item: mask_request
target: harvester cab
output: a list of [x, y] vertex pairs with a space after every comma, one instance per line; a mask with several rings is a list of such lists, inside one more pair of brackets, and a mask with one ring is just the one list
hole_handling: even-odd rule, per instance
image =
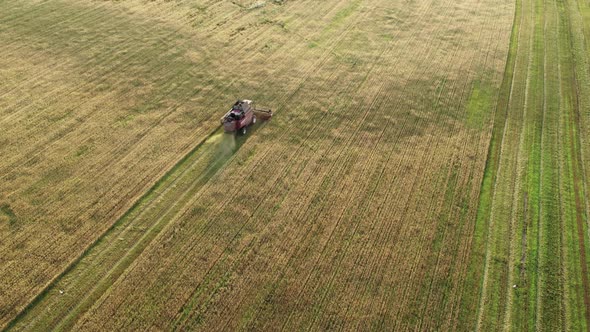
[[250, 100], [238, 100], [225, 115], [221, 118], [221, 122], [226, 132], [235, 132], [244, 135], [247, 131], [247, 127], [256, 123], [257, 119], [256, 115], [262, 115], [265, 120], [273, 116], [271, 110], [256, 109], [252, 101]]

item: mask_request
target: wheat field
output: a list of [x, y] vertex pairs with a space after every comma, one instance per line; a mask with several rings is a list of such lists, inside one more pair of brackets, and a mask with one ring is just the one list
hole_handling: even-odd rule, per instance
[[[149, 1], [26, 0], [0, 2], [0, 270], [0, 328], [8, 330], [375, 330], [589, 330], [590, 318], [588, 204], [590, 92], [590, 5], [582, 1], [522, 0], [397, 0]], [[235, 100], [243, 97], [273, 110], [273, 118], [253, 125], [244, 137], [222, 132], [218, 120]]]

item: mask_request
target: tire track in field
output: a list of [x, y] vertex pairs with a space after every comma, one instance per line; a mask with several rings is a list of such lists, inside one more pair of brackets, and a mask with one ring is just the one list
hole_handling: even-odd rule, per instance
[[[480, 135], [479, 139], [480, 145], [485, 139], [485, 148], [482, 152], [486, 156], [484, 164], [477, 173], [482, 184], [472, 200], [472, 202], [481, 200], [485, 178], [485, 171], [488, 166], [490, 153], [494, 153], [493, 147], [494, 133], [496, 129], [496, 119], [498, 116], [498, 112], [503, 112], [503, 108], [499, 105], [505, 84], [512, 84], [504, 78], [508, 69], [513, 70], [510, 66], [509, 50], [508, 49], [502, 58], [506, 59], [503, 67], [504, 71], [499, 73], [499, 76], [494, 76], [493, 81], [499, 80], [498, 91], [492, 107], [491, 124], [491, 128], [489, 132], [489, 136], [484, 137]], [[457, 329], [462, 308], [463, 291], [458, 285], [461, 280], [466, 280], [469, 270], [469, 266], [470, 256], [473, 252], [474, 239], [478, 215], [479, 203], [476, 207], [470, 215], [466, 217], [470, 220], [474, 220], [474, 226], [471, 231], [467, 230], [468, 235], [465, 236], [470, 239], [465, 246], [465, 249], [459, 254], [464, 265], [458, 272], [460, 276], [456, 278], [456, 288], [452, 295], [456, 300], [451, 307], [452, 314], [447, 317], [447, 328]], [[502, 51], [501, 36], [506, 32], [510, 37], [515, 29], [511, 26], [508, 33], [501, 29], [497, 29], [496, 41], [491, 61], [497, 58], [495, 55]], [[483, 66], [493, 66], [493, 62], [488, 64], [490, 58], [491, 48], [486, 54]], [[518, 17], [516, 12], [512, 20], [513, 24]], [[501, 13], [498, 13], [498, 20], [500, 19]], [[495, 37], [491, 36], [490, 42]], [[509, 43], [511, 38], [509, 37]]]
[[[289, 208], [286, 212], [282, 213], [283, 217], [277, 220], [300, 220], [304, 220], [302, 216], [307, 214], [312, 206], [309, 201], [312, 198], [304, 197], [304, 199], [299, 198], [297, 199], [291, 199], [299, 202], [298, 204]], [[303, 167], [292, 182], [297, 183], [308, 183], [309, 188], [315, 188], [318, 186], [323, 186], [327, 180], [322, 180], [318, 185], [310, 183], [310, 179], [309, 174], [318, 174], [314, 178], [320, 179], [325, 177], [328, 174], [333, 174], [333, 169], [338, 163], [332, 163], [328, 169], [319, 173], [322, 169], [316, 165], [316, 170], [307, 173], [305, 178], [301, 179]], [[296, 244], [292, 252], [286, 259], [284, 266], [290, 266], [296, 255], [302, 248], [301, 242], [308, 237], [313, 230], [313, 227], [300, 227], [306, 231], [299, 232], [296, 236], [284, 234], [286, 238], [288, 236], [301, 239]], [[313, 149], [316, 151], [323, 151], [326, 149], [322, 146], [328, 145], [328, 150], [322, 154], [325, 155], [331, 155], [331, 151], [337, 146], [325, 136], [328, 134], [321, 130], [325, 135], [313, 141], [322, 141], [321, 146]], [[265, 298], [273, 295], [285, 273], [284, 269], [279, 272], [278, 279], [272, 282], [272, 286], [269, 291], [265, 293]], [[349, 91], [354, 87], [351, 80], [346, 88], [342, 91], [338, 93], [339, 97], [333, 97], [341, 101], [350, 97]], [[257, 305], [250, 320], [243, 325], [246, 326], [251, 326], [252, 322], [256, 321], [256, 318], [265, 307], [263, 303]], [[278, 268], [284, 262], [280, 261], [272, 261], [275, 263], [268, 266], [264, 273], [269, 273], [269, 270]], [[300, 145], [302, 148], [312, 134], [316, 134], [316, 130], [314, 127], [309, 133], [307, 137]], [[283, 198], [283, 201], [287, 199], [293, 188], [290, 187]], [[320, 213], [327, 202], [323, 198], [322, 201], [325, 204], [321, 204]], [[226, 329], [229, 323], [229, 319], [224, 325], [224, 329]], [[267, 234], [271, 234], [272, 230], [264, 230]], [[244, 300], [246, 296], [241, 296], [240, 303]], [[326, 189], [322, 192], [327, 193], [329, 189]], [[296, 209], [303, 205], [305, 208]], [[275, 236], [281, 237], [283, 234], [279, 234]], [[307, 220], [314, 219], [312, 218], [308, 218]], [[249, 263], [250, 265], [255, 263]], [[349, 102], [348, 100], [345, 104]]]
[[[441, 260], [445, 259], [445, 264], [450, 258], [440, 257], [443, 253], [444, 247], [436, 254], [436, 262], [431, 272], [430, 281], [426, 298], [427, 299], [423, 306], [421, 317], [428, 317], [426, 313], [434, 310], [433, 306], [437, 303], [444, 302], [439, 297], [434, 301], [433, 286], [434, 279], [437, 275], [444, 274], [451, 274], [455, 267], [460, 266], [458, 263], [450, 267], [445, 268], [449, 270], [438, 271], [444, 269], [446, 265], [441, 266]], [[469, 87], [473, 85], [475, 80], [482, 81], [486, 79], [483, 74], [473, 74], [476, 76], [467, 78], [462, 86], [457, 86], [453, 89], [458, 89], [462, 92], [457, 105], [457, 111], [463, 110], [463, 114], [457, 118], [465, 119], [468, 117], [466, 104], [465, 102], [466, 94], [470, 93]], [[487, 58], [489, 54], [493, 38], [493, 34], [490, 33], [490, 37], [487, 42], [485, 47], [481, 49], [477, 56], [474, 56], [470, 58], [467, 73], [477, 73], [476, 68], [485, 68]], [[465, 161], [460, 157], [467, 152], [470, 140], [466, 138], [462, 140], [463, 143], [462, 150], [458, 152], [457, 161], [451, 161], [449, 171], [452, 172], [447, 175], [449, 181], [455, 172], [460, 172], [452, 169], [456, 168], [457, 170], [465, 169], [462, 166]], [[451, 205], [462, 199], [470, 199], [461, 194], [462, 190], [461, 183], [461, 177], [459, 173], [454, 180], [455, 184], [451, 183], [454, 187], [451, 199], [446, 204], [441, 200], [440, 204]], [[436, 215], [447, 215], [446, 220], [465, 220], [465, 215], [455, 216], [459, 213], [454, 209], [444, 209], [440, 206]], [[446, 243], [448, 227], [445, 227], [439, 240], [442, 246]], [[489, 26], [489, 20], [493, 20], [494, 23], [490, 29], [491, 31], [495, 31], [497, 21], [489, 15], [483, 25]], [[474, 165], [470, 170], [470, 175], [466, 177], [469, 180], [465, 187], [469, 188], [473, 185], [471, 179], [474, 175]], [[440, 323], [436, 327], [424, 326], [424, 319], [419, 322], [420, 329], [440, 329]], [[463, 230], [464, 222], [459, 222], [460, 228], [455, 230], [459, 235]], [[481, 40], [483, 33], [483, 29], [481, 29], [474, 40]], [[456, 302], [451, 302], [451, 314], [446, 317], [451, 317]], [[459, 253], [458, 247], [452, 259], [456, 260]], [[442, 294], [443, 298], [448, 298], [454, 295], [448, 294]], [[425, 324], [429, 324], [438, 318], [432, 318]], [[481, 3], [476, 6], [476, 11], [480, 11]], [[452, 291], [456, 291], [458, 287], [456, 283]], [[455, 51], [459, 51], [458, 46]], [[451, 100], [455, 98], [447, 97]], [[476, 163], [468, 161], [472, 164]], [[475, 59], [478, 59], [477, 64]], [[459, 247], [459, 244], [454, 245]], [[462, 281], [462, 278], [457, 279]], [[449, 241], [453, 241], [451, 238]]]
[[[496, 196], [498, 192], [498, 187], [497, 174], [501, 173], [503, 169], [503, 164], [505, 143], [511, 121], [511, 117], [507, 114], [503, 124], [501, 140], [498, 143], [500, 147], [497, 158], [498, 162], [497, 169], [493, 171], [495, 175], [492, 187], [492, 202], [490, 207], [487, 232], [484, 269], [482, 280], [481, 292], [476, 317], [477, 317], [476, 330], [481, 330], [484, 318], [484, 305], [486, 302], [487, 296], [490, 260], [491, 260], [491, 251], [490, 244], [493, 236], [494, 222], [495, 218], [494, 216]], [[517, 49], [513, 52], [509, 51], [515, 58], [513, 75], [510, 79], [511, 82], [515, 82], [518, 72], [517, 68], [520, 68], [521, 57], [518, 56], [518, 50], [522, 47], [520, 42], [518, 42]], [[510, 92], [507, 97], [506, 106], [509, 111], [512, 104], [515, 86], [514, 84], [510, 84]], [[524, 19], [526, 14], [523, 12], [520, 21], [517, 40], [520, 41], [523, 28]], [[525, 96], [528, 94], [529, 78], [530, 69], [527, 69], [524, 103], [529, 99]], [[530, 68], [531, 64], [529, 57], [526, 57], [527, 68]], [[533, 35], [529, 36], [529, 42], [532, 48], [532, 42]], [[530, 54], [530, 51], [524, 54]], [[520, 12], [517, 9], [516, 13]], [[523, 106], [526, 108], [526, 104]]]
[[[450, 329], [452, 325], [455, 325], [453, 329], [457, 329], [456, 324], [458, 311], [457, 308], [461, 300], [460, 293], [460, 280], [464, 280], [467, 269], [467, 263], [471, 242], [461, 247], [459, 240], [454, 243], [447, 246], [456, 246], [457, 248], [452, 258], [446, 258], [441, 270], [436, 275], [445, 274], [444, 263], [448, 264], [448, 260], [455, 260], [459, 259], [460, 263], [453, 265], [452, 271], [446, 273], [453, 273], [454, 285], [451, 293], [446, 298], [451, 299], [450, 308], [447, 318], [443, 324], [439, 323], [436, 327], [419, 325], [421, 329], [440, 329], [442, 324], [444, 330]], [[491, 33], [482, 54], [478, 58], [477, 68], [494, 68], [494, 63], [487, 63], [492, 52], [494, 56], [499, 49], [503, 29], [499, 25], [501, 13], [495, 16], [488, 16], [487, 21], [492, 20], [493, 23], [490, 31], [497, 33]], [[471, 239], [474, 234], [464, 227], [469, 224], [468, 220], [474, 220], [476, 217], [477, 208], [473, 208], [468, 212], [459, 212], [451, 211], [448, 220], [458, 219], [463, 221], [460, 222], [460, 228], [456, 230], [457, 234], [462, 234], [469, 233], [467, 237]], [[473, 162], [470, 171], [466, 187], [471, 188], [475, 185], [473, 179], [483, 180], [484, 169], [483, 165], [479, 170], [477, 167], [477, 163]], [[431, 298], [433, 288], [431, 283], [427, 302], [422, 313], [422, 317], [426, 317], [428, 312], [435, 309], [432, 307], [444, 300]], [[484, 73], [476, 75], [478, 81], [488, 80], [496, 82], [494, 77], [486, 78]], [[471, 196], [463, 197], [463, 199], [473, 202], [478, 200], [479, 194], [479, 189], [476, 196]], [[467, 138], [463, 142], [463, 154], [468, 153], [469, 142]], [[486, 130], [479, 135], [479, 141], [478, 148], [482, 145]], [[455, 186], [455, 197], [461, 190], [461, 186]], [[495, 112], [492, 110], [489, 120], [493, 123]], [[464, 110], [462, 118], [467, 118], [467, 107], [463, 107]], [[440, 260], [438, 256], [435, 271], [439, 270]], [[485, 149], [484, 153], [488, 151], [490, 145], [484, 143]], [[436, 316], [429, 320], [427, 324], [437, 320]], [[453, 203], [462, 197], [461, 196], [452, 199]], [[445, 241], [447, 237], [445, 232], [445, 237], [440, 241]], [[464, 94], [468, 92], [468, 89], [464, 88]], [[481, 39], [481, 34], [476, 39]], [[473, 67], [474, 57], [471, 62]], [[452, 237], [447, 241], [453, 241]], [[496, 101], [499, 95], [496, 94]], [[498, 83], [498, 93], [500, 88]], [[460, 165], [458, 168], [463, 169]], [[472, 189], [470, 193], [474, 193]], [[444, 303], [448, 303], [446, 299]]]
[[[110, 153], [111, 155], [113, 154], [111, 153]], [[103, 168], [103, 170], [104, 170], [104, 169]]]
[[[362, 125], [364, 121], [364, 117], [362, 122], [361, 120], [358, 125], [356, 131], [357, 133], [359, 129]], [[354, 138], [356, 134], [355, 135], [351, 135], [349, 139], [351, 140], [354, 139]], [[309, 274], [307, 280], [309, 280], [309, 278], [313, 272], [309, 272], [311, 273]], [[369, 110], [372, 108], [370, 107], [366, 108]], [[304, 289], [305, 289], [305, 285], [301, 288]], [[366, 112], [365, 115], [365, 119], [367, 115], [367, 113]], [[375, 101], [376, 100], [373, 100], [373, 104]], [[337, 228], [334, 228], [334, 232], [335, 230]], [[297, 298], [301, 298], [300, 296]], [[319, 261], [319, 257], [318, 260], [316, 261]], [[378, 95], [378, 94], [379, 93], [375, 94]], [[341, 215], [342, 217], [342, 214]]]
[[[572, 71], [572, 79], [570, 83], [573, 100], [572, 104], [573, 108], [573, 117], [572, 121], [574, 125], [570, 125], [569, 135], [570, 137], [570, 154], [573, 160], [573, 179], [575, 199], [575, 210], [580, 259], [580, 264], [582, 271], [582, 290], [585, 307], [585, 317], [587, 329], [590, 332], [590, 285], [586, 251], [586, 239], [588, 235], [584, 233], [584, 218], [588, 219], [588, 197], [582, 198], [580, 194], [585, 194], [588, 187], [585, 176], [585, 168], [583, 156], [581, 136], [581, 123], [580, 100], [577, 73], [577, 65], [575, 60], [571, 65]], [[572, 23], [569, 17], [570, 13], [570, 2], [565, 0], [564, 5], [568, 11], [564, 16], [566, 23], [566, 32], [569, 36], [570, 46], [570, 56], [576, 60], [576, 56], [574, 50]], [[581, 169], [582, 175], [577, 173]], [[561, 66], [559, 68], [561, 75]], [[579, 187], [582, 182], [582, 188]]]
[[[424, 157], [428, 154], [424, 154], [423, 157]], [[437, 136], [435, 133], [433, 136]], [[414, 190], [410, 190], [410, 192], [412, 191]], [[384, 201], [386, 201], [385, 199]], [[433, 36], [433, 38], [434, 38], [434, 37]], [[435, 37], [435, 39], [436, 39], [436, 38]], [[424, 163], [424, 162], [423, 161], [423, 163]], [[383, 210], [382, 209], [382, 211], [383, 211]], [[393, 251], [393, 250], [392, 249], [392, 251]]]
[[[542, 319], [543, 297], [543, 274], [539, 274], [537, 278], [536, 297], [536, 310], [535, 329], [539, 330], [543, 329]], [[538, 264], [537, 268], [540, 269], [544, 261], [544, 257], [542, 250], [543, 229], [543, 209], [544, 205], [541, 198], [539, 205], [538, 235], [537, 250], [542, 253], [539, 254], [537, 260]], [[543, 121], [541, 133], [541, 151], [544, 151], [545, 142], [544, 135], [546, 106], [546, 96], [543, 92]], [[543, 194], [543, 190], [545, 182], [543, 181], [544, 175], [544, 168], [543, 157], [540, 158], [539, 192]], [[529, 63], [528, 71], [530, 74], [532, 63], [534, 60], [534, 43], [531, 41], [531, 46], [529, 52], [529, 59], [533, 59]], [[535, 18], [535, 3], [531, 0], [531, 17]], [[543, 33], [545, 33], [546, 20], [544, 20], [545, 11], [541, 13], [543, 20]], [[531, 40], [535, 38], [534, 24], [532, 24], [533, 27], [531, 35]], [[527, 105], [525, 100], [524, 108], [526, 111]], [[545, 47], [543, 47], [543, 52], [545, 57]], [[528, 85], [527, 83], [527, 97], [528, 95]], [[545, 37], [543, 34], [543, 40]]]
[[[552, 123], [547, 119], [550, 110], [548, 104], [550, 95], [547, 88], [549, 83], [543, 83], [543, 116], [541, 134], [541, 151], [540, 184], [540, 192], [551, 191], [551, 182], [546, 184], [545, 175], [545, 168], [546, 159], [543, 152], [549, 149], [546, 145], [553, 145], [555, 142], [550, 135], [549, 127]], [[543, 306], [544, 302], [544, 290], [549, 284], [548, 282], [542, 283], [544, 273], [540, 273], [537, 289], [536, 328], [540, 330], [546, 327], [543, 324], [544, 310]], [[547, 82], [547, 49], [552, 46], [547, 44], [547, 33], [548, 17], [550, 9], [546, 9], [547, 4], [543, 1], [541, 17], [543, 24], [543, 76], [544, 82]], [[545, 218], [543, 213], [545, 206], [543, 196], [539, 209], [539, 225], [539, 238], [542, 239], [544, 231], [542, 225], [556, 221]], [[547, 268], [542, 264], [549, 259], [544, 259], [546, 254], [542, 252], [543, 245], [539, 239], [538, 246], [540, 252], [541, 252], [538, 269], [542, 271]], [[565, 307], [565, 301], [561, 301], [561, 306], [562, 314], [566, 314]], [[567, 323], [566, 317], [561, 317], [563, 321], [559, 325], [563, 328]], [[560, 214], [558, 215], [560, 228], [564, 221]], [[560, 254], [563, 258], [563, 250], [564, 242], [559, 245], [561, 247]], [[560, 264], [560, 273], [563, 273], [564, 264]], [[550, 174], [555, 170], [550, 167]], [[560, 175], [557, 174], [559, 184], [560, 180]], [[559, 98], [561, 99], [561, 83]], [[546, 185], [550, 189], [545, 189]], [[560, 99], [559, 104], [562, 104]]]
[[[307, 130], [308, 133], [306, 137], [298, 146], [297, 152], [289, 159], [297, 159], [297, 155], [302, 151], [306, 144], [306, 142], [310, 140], [311, 135], [316, 132], [317, 128], [321, 128], [324, 124], [324, 120], [328, 114], [327, 111], [311, 130]], [[257, 239], [253, 239], [248, 245], [244, 246], [243, 250], [240, 252], [240, 256], [244, 256], [249, 253], [252, 249], [250, 244]], [[305, 166], [302, 166], [301, 165], [299, 172], [295, 175], [295, 179], [297, 179], [292, 182], [298, 183], [300, 176], [301, 176]], [[231, 269], [227, 273], [234, 271], [237, 267], [238, 264], [243, 263], [237, 258]], [[325, 146], [327, 143], [329, 148], [327, 154], [331, 153], [329, 151], [335, 147], [333, 144], [328, 144], [326, 140], [321, 140]], [[292, 190], [290, 187], [283, 196], [282, 201], [284, 201]], [[339, 97], [336, 99], [340, 100], [349, 94], [345, 92], [338, 92], [343, 97]], [[298, 215], [302, 214], [309, 209], [308, 205], [306, 209], [298, 210]], [[352, 86], [352, 81], [349, 81], [348, 88], [345, 89], [345, 91], [349, 91]], [[251, 219], [259, 211], [258, 207], [252, 214]], [[189, 312], [192, 310], [186, 308], [181, 311], [184, 312]], [[304, 164], [305, 165], [310, 161], [310, 158], [306, 158]], [[210, 271], [215, 267], [219, 266], [221, 264], [217, 264], [211, 267]], [[292, 208], [285, 214], [290, 215], [292, 211]], [[195, 292], [199, 291], [200, 286], [196, 288]], [[205, 274], [204, 279], [206, 279], [209, 277]], [[334, 71], [331, 75], [332, 76], [336, 75]], [[270, 216], [266, 219], [270, 219], [274, 216]], [[226, 326], [229, 322], [229, 320], [226, 320]], [[316, 149], [321, 149], [321, 147], [316, 147]], [[278, 210], [273, 213], [273, 215], [279, 211]], [[281, 219], [282, 220], [286, 220], [286, 217]], [[310, 227], [307, 232], [311, 231]], [[306, 182], [308, 180], [300, 180]], [[267, 232], [266, 228], [263, 232]], [[269, 269], [273, 267], [270, 265]], [[262, 238], [265, 235], [261, 235]], [[209, 272], [206, 274], [211, 274]], [[244, 297], [240, 298], [243, 299]], [[196, 313], [192, 314], [195, 315]]]
[[[518, 211], [522, 205], [520, 204], [522, 199], [522, 176], [526, 182], [526, 178], [522, 175], [525, 171], [525, 165], [529, 163], [526, 147], [526, 123], [523, 123], [519, 135], [519, 139], [518, 148], [515, 153], [516, 159], [514, 172], [515, 178], [512, 190], [512, 204], [509, 209], [510, 211], [508, 233], [508, 269], [505, 288], [506, 298], [506, 305], [504, 309], [502, 322], [504, 332], [512, 327], [512, 310], [514, 291], [512, 285], [516, 285], [514, 269], [514, 265], [515, 254], [518, 250], [520, 232], [517, 228], [517, 217], [520, 217]], [[527, 121], [529, 110], [528, 103], [530, 74], [532, 71], [532, 65], [534, 61], [534, 56], [529, 56], [527, 81], [524, 104], [522, 114], [522, 120]], [[543, 137], [545, 130], [545, 118], [547, 111], [547, 107], [545, 98], [546, 84], [543, 84], [543, 98], [541, 128], [541, 151], [544, 151], [543, 145], [544, 141]], [[546, 47], [543, 47], [543, 70], [544, 82], [546, 79]], [[530, 39], [530, 47], [529, 54], [534, 54], [534, 45], [535, 33], [532, 33]], [[544, 20], [543, 33], [543, 40], [546, 40], [546, 32], [547, 22]], [[543, 164], [541, 161], [540, 174], [542, 180], [543, 168]]]
[[[504, 136], [506, 136], [507, 126], [509, 119], [507, 112], [514, 88], [512, 82], [515, 80], [517, 73], [514, 69], [516, 61], [512, 59], [517, 59], [515, 50], [512, 49], [514, 45], [519, 45], [518, 41], [522, 31], [519, 27], [523, 25], [524, 16], [518, 6], [523, 4], [519, 1], [516, 5], [516, 9], [511, 30], [510, 45], [510, 49], [508, 53], [505, 69], [502, 79], [499, 95], [494, 108], [493, 124], [490, 142], [488, 145], [486, 165], [484, 169], [484, 173], [490, 172], [492, 177], [489, 187], [489, 192], [494, 193], [497, 186], [497, 179], [496, 175], [501, 164], [500, 161], [503, 149]], [[481, 202], [484, 191], [488, 191], [488, 186], [485, 181], [485, 174], [483, 180], [483, 187], [478, 195], [480, 203], [475, 218], [480, 219], [480, 213], [486, 214], [485, 218], [489, 217], [490, 207], [482, 207]], [[482, 244], [484, 254], [489, 251], [488, 245], [491, 234], [491, 227], [488, 223], [487, 228], [487, 244]], [[459, 315], [463, 310], [463, 305], [461, 305], [461, 310], [457, 310], [454, 316], [456, 321]], [[470, 269], [466, 267], [463, 273], [470, 273]], [[464, 297], [464, 292], [460, 292], [457, 296]], [[480, 298], [484, 291], [479, 291]], [[479, 312], [481, 307], [476, 307]], [[477, 224], [474, 231], [477, 232]], [[479, 313], [475, 312], [478, 318]], [[472, 291], [467, 288], [467, 292]], [[482, 286], [481, 289], [486, 288]]]
[[[561, 58], [561, 49], [558, 44], [557, 53], [558, 62], [557, 67], [557, 73], [559, 85], [560, 108], [562, 103], [561, 99], [564, 94], [562, 83], [563, 81], [562, 77]], [[562, 207], [567, 205], [565, 195], [560, 191], [559, 195], [560, 213], [560, 229], [565, 230], [567, 227], [567, 221]], [[572, 330], [570, 323], [571, 317], [568, 317], [568, 313], [570, 312], [569, 303], [567, 296], [567, 291], [563, 302], [564, 306], [565, 317], [563, 325], [565, 331]], [[564, 188], [566, 181], [567, 174], [561, 161], [557, 170], [558, 176], [558, 187], [560, 190]], [[562, 263], [567, 262], [569, 256], [567, 251], [563, 244], [568, 243], [566, 236], [566, 232], [562, 230], [561, 238], [562, 244], [561, 253], [560, 251]], [[567, 263], [561, 265], [562, 267], [563, 278], [568, 281], [570, 274]], [[562, 137], [563, 133], [562, 132], [563, 120], [560, 115], [557, 128], [557, 137]], [[553, 2], [557, 20], [559, 23], [559, 17], [557, 9], [557, 4]], [[559, 157], [563, 159], [562, 151], [563, 150], [559, 149]], [[558, 140], [558, 144], [563, 144], [562, 140]], [[557, 35], [559, 35], [559, 27], [557, 30]]]
[[[232, 82], [235, 82], [235, 78], [234, 80], [230, 82], [229, 83], [230, 87], [232, 84]], [[219, 93], [219, 95], [223, 94], [223, 91]], [[217, 99], [217, 97], [216, 97], [212, 99]], [[210, 108], [212, 105], [209, 105]], [[110, 153], [111, 155], [114, 153]], [[142, 137], [143, 137], [143, 136], [142, 135]], [[106, 193], [105, 192], [105, 194], [106, 194]], [[96, 202], [95, 201], [95, 203], [96, 203]], [[116, 207], [115, 206], [115, 208], [116, 208]], [[113, 209], [114, 209], [114, 208], [113, 207]]]
[[[218, 94], [223, 94], [223, 91], [222, 91]], [[231, 82], [230, 81], [230, 83], [231, 83]], [[142, 135], [142, 137], [143, 137], [143, 136]]]
[[[186, 181], [185, 176], [190, 175], [197, 163], [201, 161], [200, 157], [187, 165], [183, 164], [199, 154], [204, 146], [212, 143], [207, 142], [216, 134], [221, 134], [220, 127], [218, 127], [206, 137], [187, 155], [177, 164], [130, 209], [125, 215], [90, 246], [78, 260], [58, 276], [52, 284], [48, 287], [35, 299], [8, 325], [9, 330], [19, 324], [34, 307], [47, 306], [42, 302], [51, 292], [56, 294], [56, 288], [68, 289], [69, 285], [61, 288], [59, 284], [65, 277], [72, 278], [71, 274], [75, 272], [78, 266], [87, 269], [84, 265], [93, 263], [84, 261], [88, 259], [95, 261], [105, 255], [114, 256], [109, 250], [121, 250], [116, 247], [101, 248], [103, 244], [108, 246], [118, 239], [106, 240], [111, 237], [120, 239], [133, 231], [132, 227], [147, 213], [153, 209], [157, 209], [158, 204], [169, 195], [177, 198], [176, 188], [180, 181]], [[137, 241], [133, 240], [132, 247], [124, 249], [137, 255], [154, 239], [157, 233], [153, 234], [153, 232], [167, 216], [176, 208], [180, 201], [186, 199], [188, 194], [198, 190], [197, 186], [205, 184], [204, 178], [221, 166], [224, 160], [219, 158], [212, 164], [206, 167], [203, 174], [187, 182], [187, 188], [174, 203], [168, 206], [150, 226], [145, 230]], [[130, 265], [128, 253], [117, 259], [107, 272], [95, 276], [101, 279], [97, 281], [88, 281], [95, 284], [90, 290], [86, 288], [77, 290], [87, 292], [80, 297], [70, 299], [77, 302], [70, 305], [69, 314], [76, 313], [80, 307], [88, 306], [88, 299], [93, 299], [95, 291], [102, 285], [111, 281], [113, 271]], [[61, 330], [73, 317], [67, 316], [53, 327]], [[179, 169], [181, 172], [169, 184], [165, 184], [168, 177], [172, 178]], [[81, 286], [76, 282], [83, 276], [77, 276], [72, 287]], [[127, 220], [126, 216], [137, 212], [137, 216]], [[97, 272], [87, 270], [78, 272], [86, 274]], [[41, 316], [35, 316], [32, 322], [39, 320]], [[150, 197], [153, 192], [157, 193], [155, 197]], [[48, 327], [44, 321], [42, 326]], [[95, 250], [98, 256], [93, 256]]]
[[[333, 52], [329, 52], [327, 53], [331, 53]], [[304, 142], [301, 143], [303, 144]], [[301, 147], [302, 146], [304, 145], [301, 145]], [[335, 42], [335, 44], [336, 44], [336, 43]], [[316, 127], [317, 127], [317, 126], [316, 125]], [[255, 212], [254, 211], [254, 213], [255, 213]]]
[[[343, 254], [340, 263], [337, 264], [337, 268], [333, 275], [332, 279], [331, 279], [330, 283], [331, 285], [335, 277], [340, 271], [338, 267], [341, 265], [344, 259], [345, 254]], [[385, 126], [381, 132], [380, 137], [382, 138], [388, 126]], [[353, 233], [351, 237], [356, 233], [356, 228], [357, 230], [359, 226], [360, 228], [360, 223], [355, 226]], [[361, 250], [357, 255], [357, 262], [359, 261], [358, 260], [361, 256]], [[373, 149], [371, 153], [374, 154], [377, 150], [378, 149]], [[386, 101], [382, 101], [381, 104], [388, 104], [388, 102]], [[327, 291], [326, 289], [326, 294], [331, 288], [330, 286]], [[379, 96], [382, 94], [378, 93], [375, 95]], [[421, 76], [419, 75], [409, 75], [412, 76]], [[345, 249], [345, 253], [349, 250]], [[375, 246], [375, 241], [372, 242]], [[371, 242], [372, 241], [368, 241], [367, 244]], [[350, 247], [350, 242], [349, 244], [347, 247]], [[379, 143], [379, 141], [376, 145], [376, 147]], [[393, 150], [389, 151], [393, 153]], [[373, 158], [367, 158], [370, 160]], [[345, 206], [349, 206], [351, 205], [347, 205]], [[422, 12], [424, 11], [419, 11]], [[390, 156], [391, 158], [391, 153]], [[387, 200], [386, 198], [385, 201]], [[371, 274], [374, 275], [376, 274]]]

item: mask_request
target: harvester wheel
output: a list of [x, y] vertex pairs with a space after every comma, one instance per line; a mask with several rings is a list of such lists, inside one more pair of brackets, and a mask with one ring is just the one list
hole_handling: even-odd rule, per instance
[[247, 132], [246, 126], [245, 126], [240, 129], [240, 133], [241, 135], [245, 135]]
[[255, 115], [254, 115], [252, 120], [252, 124], [255, 124], [257, 120]]

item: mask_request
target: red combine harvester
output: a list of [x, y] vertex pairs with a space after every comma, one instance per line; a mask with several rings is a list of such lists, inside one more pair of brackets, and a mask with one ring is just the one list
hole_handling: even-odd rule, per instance
[[250, 100], [238, 100], [226, 114], [221, 118], [221, 122], [226, 132], [234, 132], [241, 133], [243, 136], [247, 131], [247, 126], [256, 123], [257, 118], [255, 113], [263, 113], [265, 118], [269, 118], [272, 117], [272, 110], [267, 110], [255, 109], [253, 102]]

